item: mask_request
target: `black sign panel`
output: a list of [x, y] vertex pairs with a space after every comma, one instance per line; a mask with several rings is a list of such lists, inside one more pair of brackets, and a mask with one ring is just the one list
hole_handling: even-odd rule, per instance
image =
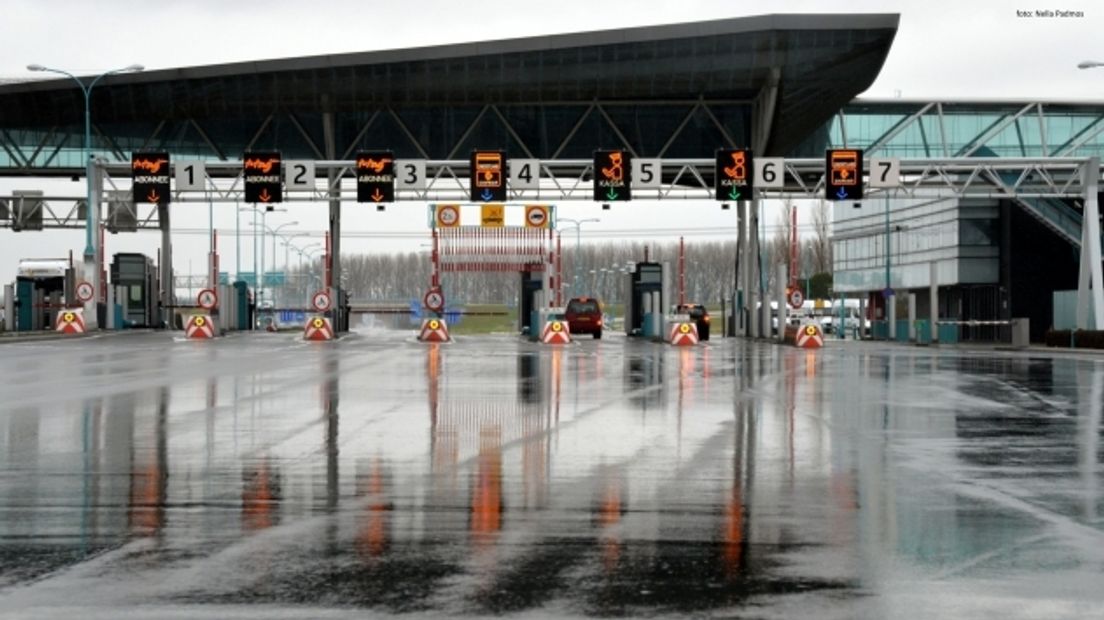
[[863, 196], [863, 180], [862, 176], [863, 162], [863, 151], [855, 149], [836, 149], [826, 151], [826, 198], [830, 200], [861, 200]]
[[165, 152], [144, 152], [142, 153], [132, 153], [132, 193], [134, 203], [150, 203], [160, 205], [168, 204], [170, 200], [170, 171], [169, 154]]
[[752, 196], [754, 171], [753, 166], [753, 157], [750, 149], [721, 149], [716, 152], [715, 175], [715, 195], [717, 200], [722, 201], [750, 200]]
[[245, 202], [254, 203], [282, 203], [282, 185], [281, 154], [277, 152], [254, 152], [245, 152], [243, 162]]
[[625, 151], [617, 150], [594, 152], [594, 200], [600, 202], [625, 201], [631, 200], [631, 154]]
[[502, 151], [473, 151], [470, 160], [471, 179], [470, 192], [472, 202], [503, 202], [507, 200], [506, 183], [506, 153]]
[[357, 186], [357, 201], [361, 203], [393, 203], [395, 198], [394, 181], [394, 154], [390, 151], [377, 151], [375, 152], [357, 152], [355, 168]]

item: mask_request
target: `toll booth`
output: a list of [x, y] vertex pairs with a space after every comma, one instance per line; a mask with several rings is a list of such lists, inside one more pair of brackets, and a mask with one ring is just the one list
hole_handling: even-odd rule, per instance
[[245, 331], [252, 329], [254, 324], [253, 313], [254, 309], [249, 292], [248, 285], [245, 281], [238, 280], [233, 283], [234, 296], [233, 303], [237, 305], [235, 315], [237, 322], [233, 329]]
[[544, 273], [538, 270], [529, 270], [520, 272], [520, 278], [518, 308], [518, 328], [520, 333], [532, 333], [532, 313], [535, 308], [535, 294], [543, 289]]
[[129, 328], [163, 328], [159, 298], [160, 289], [159, 274], [153, 260], [143, 254], [133, 253], [116, 253], [113, 259], [110, 272], [111, 286], [115, 287], [116, 316], [121, 319], [119, 326]]
[[653, 293], [659, 293], [661, 297], [660, 309], [666, 306], [667, 300], [662, 298], [665, 292], [664, 283], [664, 265], [657, 262], [642, 262], [637, 264], [634, 271], [626, 275], [626, 289], [624, 298], [626, 299], [625, 316], [625, 329], [627, 335], [640, 335], [644, 321], [644, 296]]
[[20, 261], [15, 284], [13, 309], [15, 314], [14, 320], [8, 319], [17, 331], [32, 331], [53, 329], [57, 313], [63, 309], [68, 301], [73, 299], [76, 279], [75, 272], [67, 259], [25, 259]]
[[349, 303], [347, 291], [342, 288], [335, 288], [335, 297], [336, 303], [332, 311], [333, 315], [333, 325], [335, 333], [348, 333], [350, 326], [350, 320]]

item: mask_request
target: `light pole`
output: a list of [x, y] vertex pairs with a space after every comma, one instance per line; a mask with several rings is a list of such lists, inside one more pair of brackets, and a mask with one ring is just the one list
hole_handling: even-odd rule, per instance
[[600, 222], [600, 218], [571, 219], [573, 218], [558, 217], [558, 222], [568, 222], [576, 229], [576, 243], [575, 252], [573, 258], [573, 272], [572, 297], [578, 296], [578, 287], [580, 256], [580, 232], [582, 224], [590, 222]]
[[82, 92], [84, 100], [84, 115], [85, 127], [83, 147], [83, 154], [84, 164], [87, 168], [86, 173], [86, 245], [84, 253], [86, 263], [94, 259], [92, 209], [92, 195], [93, 189], [91, 169], [91, 119], [90, 96], [92, 90], [101, 79], [109, 75], [127, 72], [139, 72], [144, 70], [143, 65], [135, 64], [105, 72], [92, 79], [87, 85], [71, 73], [37, 64], [31, 64], [27, 66], [28, 71], [53, 73], [66, 76], [76, 82]]
[[[271, 207], [267, 207], [263, 210], [255, 207], [250, 208], [242, 208], [254, 211], [254, 221], [252, 225], [254, 228], [254, 266], [255, 284], [258, 294], [257, 302], [259, 307], [264, 295], [264, 282], [263, 273], [265, 268], [264, 263], [264, 232], [267, 227], [265, 222], [267, 214], [271, 212], [287, 212], [287, 209], [278, 209]], [[257, 273], [257, 260], [258, 252], [260, 257], [260, 273]], [[259, 227], [255, 218], [259, 212], [261, 219]], [[256, 235], [258, 231], [260, 234], [260, 243], [258, 244], [256, 240]]]
[[[298, 221], [281, 224], [274, 229], [265, 224], [265, 216], [267, 212], [261, 213], [261, 277], [261, 285], [259, 285], [259, 290], [264, 298], [265, 282], [265, 231], [273, 234], [273, 262], [271, 268], [276, 269], [276, 236], [279, 232], [279, 229], [288, 226], [294, 225], [299, 223]], [[286, 208], [278, 211], [287, 212]], [[273, 299], [274, 305], [276, 300], [274, 294]]]
[[109, 75], [127, 72], [138, 72], [144, 70], [143, 65], [135, 64], [102, 73], [91, 80], [87, 85], [71, 73], [37, 64], [30, 64], [26, 67], [29, 71], [54, 73], [68, 77], [74, 81], [79, 87], [84, 99], [84, 121], [85, 126], [83, 146], [83, 163], [86, 168], [86, 245], [84, 251], [84, 262], [95, 291], [92, 302], [86, 302], [86, 308], [91, 307], [91, 316], [85, 316], [89, 328], [98, 326], [97, 307], [101, 292], [101, 268], [98, 262], [94, 245], [94, 225], [93, 216], [98, 222], [98, 213], [93, 212], [93, 174], [91, 156], [91, 116], [90, 95], [92, 90], [100, 80]]
[[[274, 270], [276, 267], [276, 256], [277, 236], [279, 235], [279, 231], [285, 227], [293, 225], [299, 225], [298, 220], [279, 225], [274, 229], [267, 229], [273, 234], [272, 259], [272, 266]], [[286, 260], [285, 262], [285, 271], [286, 269]]]
[[290, 249], [292, 249], [291, 242], [292, 239], [309, 235], [305, 232], [300, 232], [289, 235], [280, 235], [280, 239], [285, 249], [284, 273], [285, 275], [283, 289], [285, 297], [286, 297], [290, 279]]
[[[318, 251], [323, 251], [322, 244], [318, 243], [314, 243], [303, 248], [299, 248], [295, 246], [290, 246], [295, 250], [299, 257], [298, 270], [299, 278], [301, 283], [304, 275], [308, 275], [303, 270], [303, 259], [305, 255]], [[306, 294], [309, 281], [303, 287], [304, 294]]]

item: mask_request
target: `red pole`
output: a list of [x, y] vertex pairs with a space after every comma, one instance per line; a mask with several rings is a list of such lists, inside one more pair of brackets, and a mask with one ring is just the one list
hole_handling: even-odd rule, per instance
[[791, 206], [791, 228], [790, 251], [790, 275], [789, 280], [790, 288], [793, 289], [797, 287], [797, 278], [799, 267], [798, 236], [797, 231], [797, 215], [796, 206]]
[[438, 236], [436, 228], [431, 230], [432, 236], [431, 265], [431, 288], [436, 289], [439, 285], [439, 253]]
[[557, 234], [556, 267], [557, 278], [556, 276], [557, 285], [556, 292], [557, 304], [558, 308], [563, 306], [563, 282], [562, 259], [562, 233]]
[[332, 267], [330, 252], [330, 234], [327, 230], [325, 237], [324, 275], [324, 285], [326, 289], [330, 289], [332, 285], [331, 278], [331, 265]]
[[684, 238], [680, 236], [679, 257], [679, 305], [684, 306], [686, 302], [685, 297], [685, 249]]

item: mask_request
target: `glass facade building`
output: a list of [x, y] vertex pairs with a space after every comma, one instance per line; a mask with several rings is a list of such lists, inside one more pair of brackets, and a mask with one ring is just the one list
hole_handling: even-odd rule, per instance
[[[998, 330], [968, 326], [965, 322], [1002, 320], [1024, 316], [1032, 320], [1032, 335], [1037, 338], [1053, 323], [1052, 292], [1076, 287], [1076, 250], [1080, 243], [1080, 205], [1075, 201], [1051, 199], [959, 199], [949, 190], [906, 198], [871, 198], [858, 203], [836, 202], [833, 208], [833, 255], [834, 289], [837, 293], [868, 297], [875, 321], [887, 318], [882, 291], [888, 287], [896, 292], [898, 322], [906, 320], [908, 293], [916, 294], [917, 317], [928, 317], [931, 264], [936, 263], [940, 289], [939, 316], [949, 322], [964, 322], [943, 332], [944, 339], [992, 339]], [[796, 157], [820, 157], [827, 148], [863, 148], [865, 158], [894, 157], [905, 159], [992, 157], [1034, 158], [1104, 156], [1104, 104], [992, 103], [918, 103], [854, 101], [790, 153]], [[908, 333], [899, 325], [896, 333]]]

